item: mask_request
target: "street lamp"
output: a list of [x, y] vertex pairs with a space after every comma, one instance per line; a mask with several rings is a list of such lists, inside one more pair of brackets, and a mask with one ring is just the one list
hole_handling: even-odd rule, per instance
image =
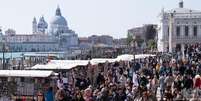
[[3, 46], [2, 47], [3, 59], [3, 71], [5, 68], [5, 39], [3, 37], [2, 44]]
[[136, 47], [135, 42], [137, 41], [133, 40], [132, 41], [131, 46], [132, 50], [131, 48], [132, 53], [130, 54], [133, 54], [134, 60], [135, 62], [135, 50], [136, 52], [135, 47]]
[[21, 63], [21, 68], [19, 69], [24, 69], [24, 53], [22, 53], [21, 56], [22, 57], [21, 59], [22, 65]]
[[2, 59], [3, 61], [3, 65], [2, 69], [5, 69], [5, 53], [6, 49], [5, 44], [5, 37], [3, 36], [1, 26], [0, 29], [0, 37], [2, 46], [2, 50], [1, 51], [3, 55]]

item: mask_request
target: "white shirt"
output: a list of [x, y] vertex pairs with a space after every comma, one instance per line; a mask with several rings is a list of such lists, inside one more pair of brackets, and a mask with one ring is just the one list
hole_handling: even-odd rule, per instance
[[138, 79], [137, 80], [137, 75], [134, 71], [133, 73], [133, 81], [132, 79], [133, 83], [133, 86], [139, 86]]
[[62, 78], [64, 84], [68, 83], [68, 79], [66, 78]]
[[57, 80], [57, 86], [59, 89], [63, 89], [64, 88], [63, 83], [63, 81]]

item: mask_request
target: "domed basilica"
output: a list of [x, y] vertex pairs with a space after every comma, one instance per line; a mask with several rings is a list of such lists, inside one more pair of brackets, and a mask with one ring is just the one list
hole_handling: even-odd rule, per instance
[[61, 11], [59, 7], [57, 7], [55, 14], [50, 21], [49, 24], [46, 22], [44, 17], [43, 16], [39, 18], [38, 23], [37, 20], [34, 16], [34, 18], [32, 22], [32, 33], [34, 34], [9, 34], [5, 33], [4, 38], [5, 36], [5, 40], [7, 43], [7, 45], [11, 51], [64, 51], [69, 49], [73, 47], [77, 47], [78, 45], [78, 36], [73, 30], [69, 29], [67, 21], [62, 15]]

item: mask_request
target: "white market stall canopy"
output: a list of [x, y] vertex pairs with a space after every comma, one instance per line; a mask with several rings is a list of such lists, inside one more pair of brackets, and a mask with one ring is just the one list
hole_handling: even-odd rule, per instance
[[157, 55], [151, 54], [137, 54], [139, 55], [135, 55], [135, 59], [142, 59], [150, 57], [155, 57]]
[[48, 63], [44, 65], [41, 65], [39, 64], [32, 67], [30, 68], [32, 69], [47, 70], [63, 70], [61, 69], [65, 70], [69, 70], [75, 67], [80, 66], [87, 66], [89, 63], [93, 65], [96, 65], [100, 63], [110, 62], [108, 63], [114, 62], [117, 60], [115, 59], [109, 59], [99, 58], [95, 58], [97, 59], [87, 60], [52, 60]]
[[34, 70], [0, 70], [0, 77], [39, 77], [43, 78], [55, 75], [58, 75], [52, 71], [48, 71]]
[[[110, 58], [95, 58], [91, 60], [52, 60], [48, 63], [44, 65], [36, 65], [30, 68], [32, 69], [47, 70], [69, 70], [75, 67], [80, 66], [87, 66], [89, 63], [93, 65], [96, 65], [100, 63], [107, 63], [105, 62], [112, 63], [118, 61], [132, 61], [134, 58], [134, 56], [129, 54], [123, 54], [125, 55], [121, 55], [114, 59]], [[139, 55], [135, 55], [135, 59], [141, 59], [149, 57], [153, 57], [157, 55], [149, 54], [137, 54]]]
[[135, 58], [134, 55], [128, 54], [123, 54], [125, 55], [120, 55], [115, 59], [118, 61], [131, 61], [135, 59], [133, 58], [138, 59], [142, 59], [150, 57], [154, 57], [157, 55], [151, 54], [139, 54], [135, 55]]
[[134, 58], [134, 56], [129, 54], [123, 54], [125, 55], [120, 55], [115, 59], [118, 61], [132, 61]]
[[73, 64], [63, 65], [65, 64], [57, 64], [49, 63], [45, 65], [36, 65], [30, 68], [33, 69], [46, 70], [63, 70], [61, 69], [66, 70], [71, 69], [76, 66]]
[[60, 70], [58, 69], [68, 70], [78, 66], [84, 66], [88, 65], [90, 61], [88, 60], [51, 60], [48, 64], [44, 65], [36, 65], [32, 67], [31, 68], [31, 69], [35, 69], [48, 70]]
[[63, 65], [71, 64], [79, 66], [84, 66], [89, 64], [90, 60], [52, 60], [48, 63], [59, 64], [65, 64]]
[[107, 62], [111, 63], [116, 61], [116, 59], [104, 58], [95, 58], [93, 59], [89, 62], [93, 65], [96, 65], [100, 63], [104, 63]]

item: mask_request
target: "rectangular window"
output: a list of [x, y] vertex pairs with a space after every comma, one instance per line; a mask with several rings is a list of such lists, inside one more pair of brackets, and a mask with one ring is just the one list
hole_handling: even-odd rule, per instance
[[180, 26], [177, 26], [176, 29], [176, 35], [179, 36], [180, 36]]
[[169, 27], [167, 27], [167, 34], [169, 38]]
[[193, 32], [194, 36], [197, 36], [197, 26], [194, 26], [193, 28]]
[[189, 27], [187, 26], [185, 26], [185, 36], [188, 36], [189, 32]]

